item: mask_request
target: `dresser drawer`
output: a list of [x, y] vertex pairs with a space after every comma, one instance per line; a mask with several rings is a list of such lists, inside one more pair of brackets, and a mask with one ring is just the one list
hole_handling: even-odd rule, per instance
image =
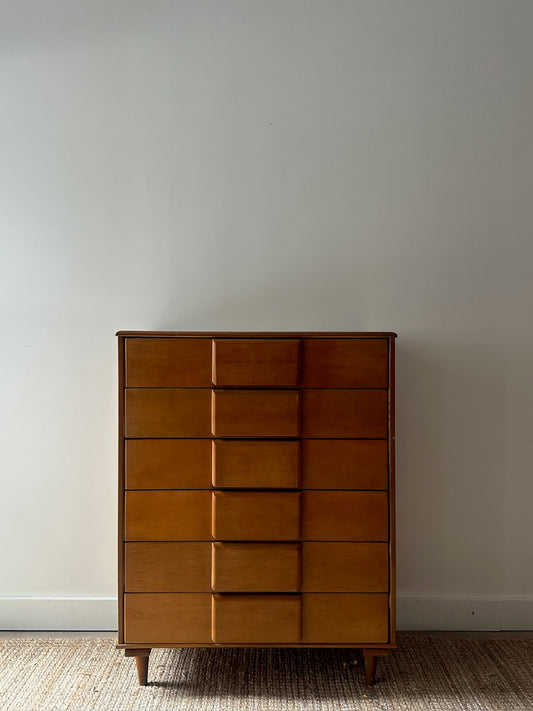
[[287, 390], [213, 390], [213, 434], [218, 437], [296, 437], [299, 432], [299, 391]]
[[132, 593], [124, 595], [124, 640], [126, 644], [170, 644], [211, 642], [211, 617], [212, 595], [208, 593]]
[[302, 440], [302, 487], [306, 489], [364, 489], [385, 490], [388, 486], [388, 442], [384, 440]]
[[387, 339], [304, 339], [302, 343], [302, 387], [311, 388], [388, 388], [388, 353], [389, 345]]
[[267, 643], [289, 643], [298, 642], [300, 638], [301, 596], [297, 595], [228, 595], [214, 594], [213, 599], [213, 639], [215, 643], [252, 643], [256, 644]]
[[125, 544], [125, 592], [211, 592], [211, 544], [207, 542], [187, 542], [129, 542]]
[[302, 391], [302, 417], [301, 432], [303, 437], [316, 438], [376, 438], [386, 439], [388, 431], [388, 390], [342, 389], [310, 389]]
[[388, 496], [386, 492], [376, 491], [305, 491], [302, 495], [302, 539], [313, 541], [387, 541], [389, 537], [388, 522]]
[[129, 491], [125, 493], [125, 541], [190, 540], [211, 540], [211, 491], [172, 491], [167, 491]]
[[299, 378], [299, 340], [271, 339], [215, 339], [213, 350], [213, 384], [220, 386], [263, 386], [268, 387], [297, 386]]
[[127, 387], [211, 387], [211, 378], [212, 344], [211, 339], [177, 338], [127, 338], [125, 345], [125, 378]]
[[211, 391], [207, 389], [150, 389], [128, 388], [125, 392], [125, 436], [131, 438], [180, 438], [209, 437], [211, 433]]
[[304, 542], [302, 546], [302, 592], [389, 592], [389, 547], [387, 542]]
[[313, 593], [304, 593], [303, 597], [302, 626], [302, 641], [306, 643], [351, 643], [358, 644], [387, 643], [389, 639], [389, 600], [387, 594]]
[[289, 541], [299, 539], [300, 525], [300, 494], [296, 492], [267, 492], [215, 491], [213, 495], [213, 538], [220, 540], [231, 540], [269, 541], [284, 540]]
[[125, 469], [126, 489], [206, 489], [211, 487], [212, 449], [210, 440], [164, 439], [133, 439], [125, 441]]
[[297, 488], [299, 483], [300, 455], [300, 443], [295, 441], [214, 440], [213, 445], [213, 485], [219, 488]]
[[300, 567], [299, 554], [300, 548], [299, 544], [281, 543], [225, 543], [217, 542], [213, 544], [212, 581], [213, 590], [220, 592], [299, 592]]

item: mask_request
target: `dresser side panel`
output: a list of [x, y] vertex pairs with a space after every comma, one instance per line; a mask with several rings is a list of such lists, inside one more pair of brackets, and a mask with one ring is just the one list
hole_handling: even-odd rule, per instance
[[119, 644], [124, 643], [124, 591], [125, 587], [124, 572], [124, 506], [125, 472], [124, 431], [124, 378], [125, 356], [124, 338], [119, 336], [118, 341], [118, 640]]
[[390, 594], [389, 602], [390, 608], [390, 633], [389, 642], [394, 644], [396, 640], [396, 546], [395, 503], [395, 341], [392, 337], [389, 341], [389, 417], [388, 432], [389, 454], [389, 520]]

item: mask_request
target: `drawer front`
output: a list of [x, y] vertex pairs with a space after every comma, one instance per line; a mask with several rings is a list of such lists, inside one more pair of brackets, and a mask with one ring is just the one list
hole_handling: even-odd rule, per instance
[[302, 629], [302, 641], [306, 643], [387, 643], [389, 639], [389, 600], [387, 594], [313, 593], [303, 594]]
[[388, 525], [388, 496], [386, 492], [374, 491], [305, 491], [302, 495], [302, 539], [313, 541], [387, 541], [389, 536]]
[[211, 544], [207, 542], [127, 542], [125, 546], [125, 592], [211, 592]]
[[296, 492], [249, 492], [215, 491], [213, 495], [213, 535], [214, 539], [231, 541], [242, 540], [257, 540], [270, 541], [283, 540], [287, 541], [299, 539], [300, 527], [300, 494]]
[[215, 643], [252, 643], [257, 644], [266, 643], [291, 643], [298, 642], [300, 638], [301, 602], [301, 597], [297, 595], [227, 595], [214, 594], [213, 599], [213, 639]]
[[138, 593], [124, 595], [124, 628], [126, 644], [151, 644], [210, 643], [212, 639], [211, 632], [211, 617], [212, 595], [208, 593]]
[[186, 491], [128, 491], [125, 495], [125, 540], [136, 541], [211, 540], [211, 491]]
[[300, 453], [300, 442], [291, 441], [214, 440], [213, 445], [213, 485], [222, 488], [255, 488], [297, 488], [299, 483]]
[[213, 544], [212, 581], [213, 590], [220, 592], [298, 592], [300, 575], [299, 544], [275, 543], [258, 544], [250, 543], [225, 543], [217, 542]]
[[302, 445], [302, 487], [306, 489], [364, 489], [385, 490], [388, 486], [388, 444], [386, 440], [303, 440]]
[[302, 342], [303, 351], [302, 356], [302, 386], [312, 388], [334, 387], [349, 388], [388, 388], [388, 340], [384, 339], [307, 339]]
[[125, 345], [125, 379], [127, 387], [211, 387], [211, 360], [212, 344], [211, 339], [175, 338], [127, 338]]
[[174, 437], [178, 438], [209, 437], [211, 433], [211, 391], [207, 389], [148, 389], [130, 388], [125, 390], [125, 436], [132, 438], [161, 438]]
[[302, 546], [302, 592], [389, 592], [389, 556], [388, 543], [375, 542], [304, 542]]
[[206, 489], [211, 487], [211, 441], [205, 440], [138, 439], [140, 440], [127, 440], [125, 444], [125, 477], [127, 489]]
[[213, 368], [213, 383], [220, 386], [263, 386], [267, 387], [292, 386], [297, 386], [299, 378], [299, 340], [267, 339], [216, 339], [214, 343]]
[[310, 389], [302, 391], [302, 437], [321, 438], [377, 438], [386, 439], [388, 430], [388, 394], [386, 390], [341, 389], [333, 390]]
[[299, 435], [299, 391], [283, 390], [214, 390], [213, 395], [213, 434], [218, 437], [294, 437]]

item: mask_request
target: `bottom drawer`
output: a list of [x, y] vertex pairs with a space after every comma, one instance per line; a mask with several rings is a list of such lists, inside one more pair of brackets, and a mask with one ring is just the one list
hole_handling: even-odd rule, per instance
[[331, 593], [309, 593], [303, 595], [302, 643], [387, 643], [389, 638], [389, 598], [387, 594]]
[[388, 594], [340, 593], [268, 594], [152, 593], [129, 593], [124, 596], [125, 643], [142, 645], [159, 644], [251, 644], [268, 645], [291, 644], [376, 644], [389, 642], [389, 601]]
[[211, 643], [211, 593], [131, 593], [124, 596], [124, 620], [125, 644], [187, 643]]
[[214, 594], [213, 599], [213, 642], [218, 643], [296, 643], [300, 641], [301, 595], [248, 595]]

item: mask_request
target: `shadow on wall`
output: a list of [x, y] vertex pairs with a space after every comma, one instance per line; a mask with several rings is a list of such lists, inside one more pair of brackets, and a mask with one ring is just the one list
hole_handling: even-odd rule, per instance
[[504, 573], [502, 540], [505, 524], [501, 511], [506, 488], [506, 403], [504, 355], [501, 343], [489, 342], [474, 333], [463, 334], [429, 331], [403, 335], [397, 349], [397, 483], [398, 595], [425, 594], [440, 597], [498, 593], [502, 590]]
[[432, 329], [413, 331], [403, 330], [392, 307], [379, 313], [389, 313], [388, 322], [378, 321], [370, 275], [358, 272], [351, 263], [335, 271], [328, 263], [303, 266], [293, 275], [283, 266], [275, 278], [261, 285], [264, 275], [259, 275], [256, 285], [231, 282], [224, 273], [206, 293], [204, 305], [198, 292], [191, 295], [190, 303], [177, 302], [173, 294], [159, 307], [159, 317], [136, 327], [154, 330], [219, 330], [400, 331], [397, 346], [397, 485], [398, 595], [467, 596], [500, 594], [504, 587], [504, 549], [505, 523], [501, 506], [506, 494], [507, 458], [507, 400], [504, 344], [492, 340], [487, 331], [451, 332]]

